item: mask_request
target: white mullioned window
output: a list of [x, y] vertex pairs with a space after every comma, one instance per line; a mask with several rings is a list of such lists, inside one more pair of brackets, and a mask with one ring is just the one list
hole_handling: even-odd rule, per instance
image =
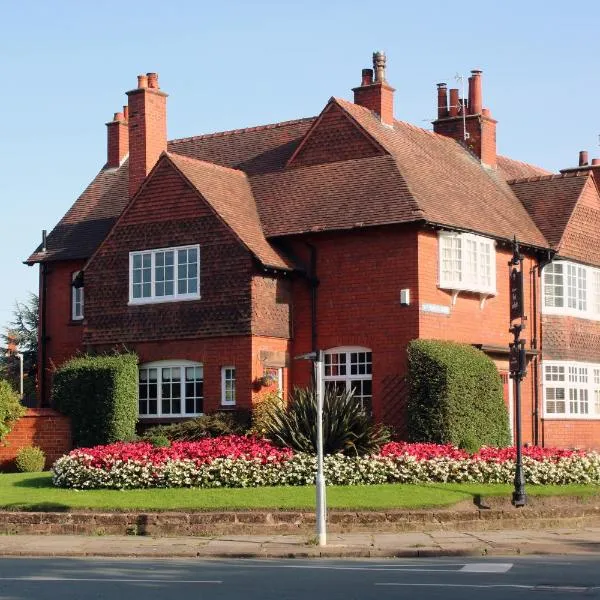
[[203, 413], [203, 364], [179, 359], [178, 361], [160, 361], [144, 364], [139, 367], [139, 417], [149, 418], [197, 416]]
[[496, 275], [495, 244], [494, 240], [474, 234], [442, 231], [439, 235], [439, 288], [461, 291], [462, 290], [490, 294], [496, 294]]
[[552, 418], [600, 419], [600, 364], [575, 362], [571, 361], [544, 361], [543, 366], [544, 417]]
[[372, 353], [370, 349], [361, 347], [340, 347], [324, 351], [324, 382], [326, 388], [340, 393], [353, 392], [353, 398], [360, 403], [364, 410], [370, 414], [372, 410]]
[[565, 261], [555, 261], [543, 267], [543, 297], [542, 312], [549, 314], [573, 316], [587, 319], [600, 320], [600, 269]]
[[129, 303], [134, 304], [187, 300], [200, 298], [200, 245], [189, 246], [130, 252], [129, 257]]
[[[72, 285], [71, 304], [71, 316], [72, 320], [82, 320], [84, 317], [84, 290], [83, 286], [78, 286]], [[72, 274], [72, 284], [75, 282], [80, 273], [79, 271]]]
[[236, 371], [234, 366], [224, 366], [221, 370], [221, 403], [225, 406], [232, 406], [236, 404]]

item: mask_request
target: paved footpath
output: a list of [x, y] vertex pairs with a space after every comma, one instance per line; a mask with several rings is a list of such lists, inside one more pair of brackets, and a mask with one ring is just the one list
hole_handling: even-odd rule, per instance
[[363, 557], [471, 556], [492, 555], [559, 554], [594, 554], [600, 552], [600, 527], [586, 527], [577, 529], [511, 530], [474, 532], [445, 531], [421, 533], [365, 533], [329, 534], [326, 547], [319, 547], [307, 535], [230, 535], [207, 537], [86, 536], [70, 535], [3, 535], [0, 544], [0, 556], [118, 556], [141, 557], [230, 557], [275, 558]]

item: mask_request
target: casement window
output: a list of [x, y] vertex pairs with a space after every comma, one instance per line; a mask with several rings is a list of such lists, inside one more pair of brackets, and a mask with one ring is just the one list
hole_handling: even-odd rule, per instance
[[82, 320], [84, 317], [84, 290], [83, 286], [77, 286], [73, 285], [80, 273], [79, 271], [72, 273], [71, 300], [71, 320]]
[[457, 291], [468, 291], [491, 295], [496, 294], [496, 275], [495, 244], [494, 240], [474, 234], [451, 232], [442, 231], [439, 235], [439, 288]]
[[190, 246], [133, 252], [129, 253], [129, 304], [136, 304], [188, 300], [200, 298], [200, 249], [198, 245]]
[[235, 367], [231, 366], [224, 366], [221, 370], [221, 385], [222, 389], [221, 402], [223, 406], [232, 406], [236, 404], [236, 382]]
[[565, 315], [591, 319], [600, 320], [600, 269], [564, 261], [556, 261], [545, 266], [543, 270], [543, 312], [547, 314]]
[[545, 418], [600, 419], [600, 364], [565, 361], [544, 361], [543, 366], [544, 414]]
[[196, 416], [203, 413], [203, 364], [189, 361], [161, 361], [144, 364], [139, 367], [139, 416], [145, 418], [178, 417]]
[[339, 393], [353, 392], [353, 397], [355, 401], [359, 402], [366, 412], [370, 414], [372, 410], [372, 353], [370, 349], [359, 347], [342, 347], [328, 350], [324, 354], [324, 383], [327, 389], [333, 390]]

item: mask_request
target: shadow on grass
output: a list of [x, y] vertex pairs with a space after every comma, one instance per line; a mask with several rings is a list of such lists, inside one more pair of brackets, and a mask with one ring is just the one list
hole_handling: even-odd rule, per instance
[[56, 489], [52, 483], [52, 479], [48, 475], [44, 475], [40, 474], [39, 476], [33, 477], [19, 481], [13, 482], [12, 485], [13, 487], [38, 488]]
[[71, 507], [60, 503], [50, 502], [21, 503], [17, 502], [15, 503], [7, 504], [2, 507], [2, 511], [36, 512], [71, 512]]

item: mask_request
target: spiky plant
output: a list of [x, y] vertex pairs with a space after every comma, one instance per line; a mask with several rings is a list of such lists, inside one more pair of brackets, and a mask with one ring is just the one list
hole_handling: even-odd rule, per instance
[[[325, 454], [342, 453], [348, 455], [362, 455], [374, 453], [390, 439], [390, 431], [382, 425], [374, 423], [351, 392], [340, 394], [326, 389], [323, 410], [323, 445]], [[312, 387], [295, 389], [287, 405], [274, 405], [263, 418], [264, 435], [277, 445], [288, 447], [300, 452], [316, 453], [317, 427], [317, 405], [316, 392]]]

